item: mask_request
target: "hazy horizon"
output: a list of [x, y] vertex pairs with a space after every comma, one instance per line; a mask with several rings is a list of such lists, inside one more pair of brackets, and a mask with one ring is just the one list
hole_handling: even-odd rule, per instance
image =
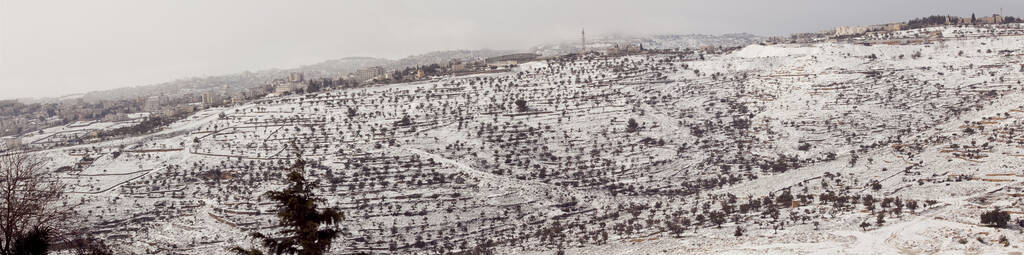
[[542, 43], [575, 39], [583, 26], [589, 35], [712, 34], [748, 33], [765, 36], [818, 31], [838, 26], [888, 23], [937, 14], [987, 16], [1004, 9], [1005, 15], [1020, 16], [1024, 2], [1004, 0], [978, 1], [859, 1], [855, 3], [836, 1], [717, 1], [709, 4], [696, 1], [645, 1], [640, 3], [608, 1], [522, 1], [491, 3], [472, 1], [351, 1], [341, 2], [313, 1], [300, 3], [268, 1], [182, 1], [178, 2], [82, 1], [49, 2], [0, 0], [0, 77], [1, 99], [53, 97], [99, 90], [155, 84], [182, 78], [227, 74], [276, 68], [290, 68], [346, 57], [370, 57], [394, 59], [433, 51], [486, 48], [499, 50], [522, 49]]

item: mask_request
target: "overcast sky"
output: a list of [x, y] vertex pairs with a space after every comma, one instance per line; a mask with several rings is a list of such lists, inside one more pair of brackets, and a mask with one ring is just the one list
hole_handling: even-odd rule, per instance
[[96, 90], [158, 83], [185, 77], [216, 75], [275, 68], [287, 68], [350, 56], [396, 58], [438, 50], [491, 48], [496, 49], [524, 49], [539, 43], [575, 39], [583, 26], [590, 35], [615, 33], [628, 34], [687, 33], [719, 34], [745, 32], [760, 35], [784, 35], [789, 33], [818, 31], [836, 26], [894, 22], [933, 14], [970, 15], [990, 15], [1004, 8], [1006, 15], [1023, 16], [1024, 0], [878, 0], [832, 1], [825, 0], [601, 1], [512, 0], [496, 1], [276, 1], [248, 0], [230, 1], [208, 0], [189, 1], [87, 0], [56, 1], [36, 0], [0, 0], [0, 99], [27, 97], [50, 97]]

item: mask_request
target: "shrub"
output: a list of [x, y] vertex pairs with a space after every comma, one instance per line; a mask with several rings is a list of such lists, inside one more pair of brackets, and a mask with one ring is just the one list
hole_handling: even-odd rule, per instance
[[986, 225], [993, 226], [1000, 228], [1006, 227], [1010, 217], [1008, 212], [1002, 211], [998, 208], [995, 208], [994, 210], [986, 212], [981, 215], [981, 223]]

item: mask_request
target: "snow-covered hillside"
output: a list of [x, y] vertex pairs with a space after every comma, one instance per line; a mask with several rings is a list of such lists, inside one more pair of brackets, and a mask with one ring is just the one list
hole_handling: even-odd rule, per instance
[[[782, 254], [1003, 253], [1023, 250], [1024, 236], [1015, 221], [1021, 217], [1024, 176], [1024, 28], [1004, 25], [975, 31], [975, 36], [873, 43], [866, 38], [809, 45], [750, 45], [728, 53], [709, 49], [688, 53], [607, 57], [592, 53], [581, 59], [555, 59], [524, 64], [509, 72], [445, 78], [434, 81], [350, 89], [266, 99], [224, 108], [207, 109], [150, 135], [38, 152], [52, 159], [52, 168], [67, 166], [61, 177], [74, 187], [73, 199], [85, 201], [81, 226], [132, 253], [220, 254], [233, 245], [250, 246], [249, 231], [271, 231], [277, 227], [273, 204], [259, 194], [282, 187], [282, 177], [299, 152], [309, 163], [305, 172], [322, 183], [319, 191], [330, 205], [345, 210], [344, 235], [333, 248], [335, 253], [551, 253], [555, 250], [584, 254], [634, 253], [639, 254]], [[1012, 214], [1011, 227], [995, 228], [980, 223], [979, 214], [998, 207]], [[938, 32], [961, 35], [963, 28], [947, 27]], [[884, 38], [906, 37], [914, 31]]]

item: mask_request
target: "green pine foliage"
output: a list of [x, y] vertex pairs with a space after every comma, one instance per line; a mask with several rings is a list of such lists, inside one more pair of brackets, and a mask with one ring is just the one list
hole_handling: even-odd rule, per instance
[[299, 254], [303, 255], [324, 254], [330, 249], [332, 241], [340, 235], [338, 225], [343, 219], [343, 213], [337, 208], [321, 208], [320, 204], [325, 202], [323, 198], [318, 198], [314, 192], [317, 188], [318, 184], [305, 178], [303, 172], [306, 163], [300, 155], [287, 174], [287, 187], [279, 191], [268, 191], [264, 196], [277, 202], [279, 211], [277, 216], [283, 228], [273, 235], [256, 232], [251, 234], [252, 238], [259, 240], [266, 253], [259, 249], [253, 248], [247, 249], [235, 246], [231, 250], [238, 254], [254, 255], [259, 254]]

